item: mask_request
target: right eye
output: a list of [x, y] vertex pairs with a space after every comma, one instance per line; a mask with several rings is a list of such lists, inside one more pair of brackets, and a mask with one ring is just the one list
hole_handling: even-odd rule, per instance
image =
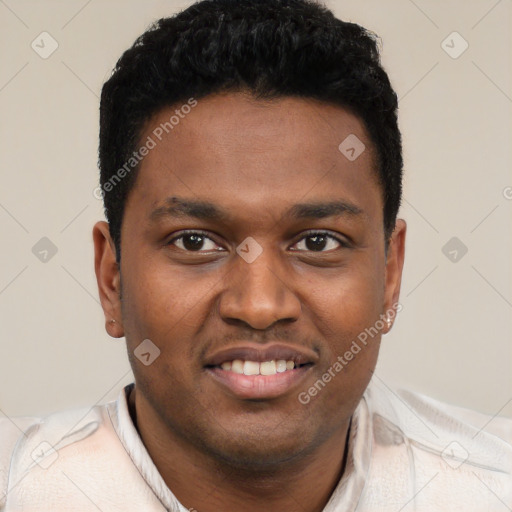
[[181, 233], [181, 234], [172, 238], [166, 245], [174, 245], [180, 249], [187, 252], [206, 252], [219, 251], [212, 246], [203, 251], [202, 250], [206, 240], [210, 241], [213, 245], [218, 247], [214, 241], [204, 233], [200, 231], [194, 231], [190, 230]]

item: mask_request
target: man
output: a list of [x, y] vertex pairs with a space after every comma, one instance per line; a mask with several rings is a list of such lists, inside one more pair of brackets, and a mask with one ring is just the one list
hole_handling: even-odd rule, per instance
[[361, 27], [338, 20], [327, 9], [307, 0], [219, 0], [199, 2], [172, 18], [159, 20], [122, 56], [102, 91], [100, 139], [101, 189], [108, 221], [94, 225], [95, 269], [108, 333], [115, 338], [125, 337], [135, 380], [110, 404], [20, 420], [24, 435], [3, 420], [1, 462], [2, 510], [245, 511], [397, 511], [505, 510], [512, 506], [512, 422], [453, 407], [413, 393], [393, 391], [373, 376], [382, 334], [390, 331], [398, 311], [406, 226], [397, 216], [401, 194], [402, 158], [396, 96], [381, 65], [374, 37]]

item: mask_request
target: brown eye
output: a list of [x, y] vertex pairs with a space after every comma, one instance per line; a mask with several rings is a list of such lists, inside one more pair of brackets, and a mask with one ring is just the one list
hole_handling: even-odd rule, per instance
[[304, 249], [297, 249], [300, 250], [304, 250], [312, 252], [326, 252], [342, 247], [347, 247], [346, 243], [336, 237], [325, 232], [312, 232], [314, 233], [309, 233], [300, 240], [296, 245], [303, 244]]
[[169, 241], [167, 245], [174, 245], [183, 250], [189, 252], [213, 251], [216, 250], [217, 244], [210, 238], [202, 232], [191, 231], [189, 232], [183, 233]]

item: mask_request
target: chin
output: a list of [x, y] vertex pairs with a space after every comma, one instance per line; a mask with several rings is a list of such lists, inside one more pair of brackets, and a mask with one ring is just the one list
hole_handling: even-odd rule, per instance
[[259, 471], [267, 473], [297, 459], [305, 456], [310, 451], [314, 449], [304, 432], [285, 433], [281, 432], [279, 436], [270, 427], [262, 432], [250, 432], [239, 430], [226, 438], [226, 432], [221, 433], [223, 438], [204, 446], [216, 460], [222, 461], [226, 465], [238, 470], [246, 470], [250, 472]]
[[276, 471], [286, 464], [296, 459], [301, 453], [301, 449], [289, 450], [281, 450], [278, 454], [274, 451], [262, 450], [261, 447], [252, 447], [245, 445], [234, 447], [229, 447], [221, 452], [218, 449], [216, 455], [217, 460], [221, 461], [226, 465], [231, 467], [239, 472], [244, 470], [250, 472], [258, 472], [267, 473]]

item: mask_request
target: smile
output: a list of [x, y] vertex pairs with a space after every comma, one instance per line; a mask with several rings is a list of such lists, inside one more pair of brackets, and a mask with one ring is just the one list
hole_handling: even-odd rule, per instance
[[[277, 365], [272, 361], [261, 363], [257, 363], [252, 361], [239, 362], [243, 364], [244, 370], [250, 373], [236, 373], [233, 369], [233, 363], [230, 369], [224, 369], [220, 367], [211, 367], [206, 369], [207, 374], [212, 377], [216, 384], [219, 384], [223, 391], [239, 399], [249, 399], [256, 400], [271, 399], [286, 395], [299, 386], [309, 373], [313, 364], [306, 364], [279, 372], [277, 370]], [[274, 373], [266, 374], [260, 373], [262, 364], [265, 372], [265, 363], [270, 367], [274, 363], [276, 369]], [[235, 370], [239, 364], [235, 362]]]
[[318, 361], [318, 355], [315, 351], [302, 347], [272, 343], [263, 346], [249, 343], [241, 343], [219, 351], [206, 358], [204, 362], [204, 369], [208, 377], [225, 393], [238, 399], [259, 400], [277, 398], [290, 393], [300, 385], [304, 386], [304, 381], [310, 373], [311, 369]]
[[295, 364], [293, 360], [287, 360], [281, 359], [276, 361], [272, 360], [263, 362], [235, 359], [236, 360], [223, 362], [220, 366], [223, 370], [237, 374], [252, 375], [274, 375], [277, 373], [281, 373], [295, 369]]

